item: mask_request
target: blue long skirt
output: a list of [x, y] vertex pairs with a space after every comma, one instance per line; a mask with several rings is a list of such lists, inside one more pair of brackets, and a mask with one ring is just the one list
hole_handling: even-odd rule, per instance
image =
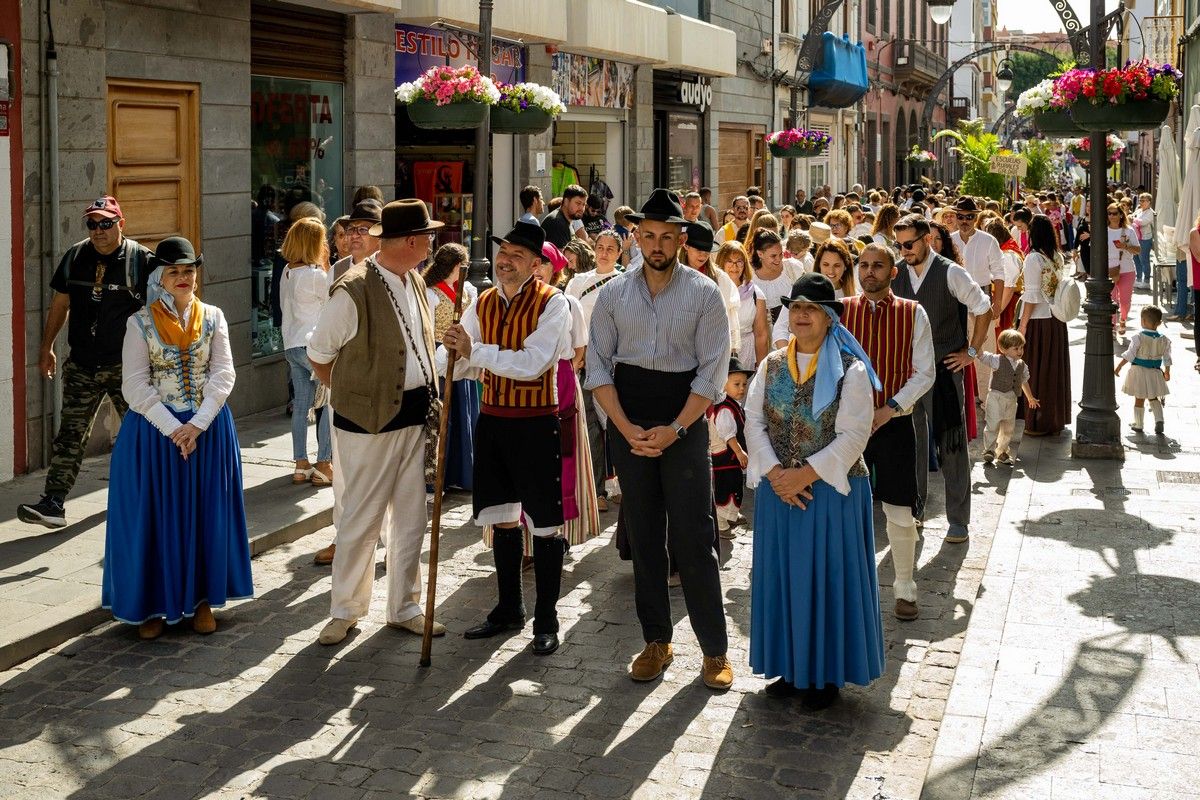
[[[194, 615], [196, 607], [206, 602], [215, 608], [253, 595], [249, 546], [244, 506], [240, 449], [231, 413], [226, 405], [197, 440], [197, 448], [185, 462], [176, 446], [142, 415], [132, 411], [125, 414], [111, 459], [102, 597], [102, 605], [122, 622], [138, 624], [153, 618], [164, 618], [169, 624]], [[193, 412], [173, 412], [182, 423], [191, 419]]]
[[446, 453], [445, 487], [456, 487], [470, 491], [473, 487], [473, 479], [474, 430], [480, 413], [479, 383], [474, 380], [455, 380], [451, 402], [451, 413], [448, 426], [448, 437]]
[[884, 673], [884, 651], [875, 560], [871, 490], [868, 478], [850, 478], [851, 494], [844, 496], [822, 480], [812, 485], [813, 499], [805, 510], [783, 503], [764, 479], [756, 489], [751, 608], [750, 662], [753, 672], [771, 677], [780, 676], [799, 687], [853, 684], [866, 685]]

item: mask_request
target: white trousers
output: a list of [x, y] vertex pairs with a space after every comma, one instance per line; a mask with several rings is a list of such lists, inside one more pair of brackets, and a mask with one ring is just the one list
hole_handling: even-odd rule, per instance
[[424, 473], [425, 434], [423, 426], [412, 426], [396, 431], [372, 435], [339, 431], [334, 441], [338, 468], [337, 478], [341, 485], [341, 510], [336, 539], [337, 546], [332, 568], [331, 617], [355, 620], [366, 616], [369, 610], [375, 569], [375, 548], [382, 535], [387, 553], [387, 622], [401, 623], [420, 614], [421, 582], [420, 557], [427, 524]]
[[1013, 432], [1018, 404], [1015, 392], [1005, 392], [993, 391], [988, 394], [985, 404], [985, 424], [984, 445], [985, 451], [990, 451], [998, 455], [1008, 452]]
[[915, 550], [918, 534], [911, 507], [882, 503], [882, 507], [887, 521], [886, 531], [892, 555], [895, 578], [893, 589], [895, 598], [916, 602], [917, 598], [917, 589], [914, 577], [915, 559]]

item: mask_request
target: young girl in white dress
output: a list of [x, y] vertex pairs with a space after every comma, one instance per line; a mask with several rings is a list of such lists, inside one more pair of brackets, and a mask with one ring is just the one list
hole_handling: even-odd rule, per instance
[[1125, 393], [1135, 397], [1133, 430], [1139, 433], [1143, 431], [1145, 404], [1148, 399], [1155, 421], [1155, 434], [1164, 434], [1163, 400], [1169, 392], [1167, 383], [1170, 379], [1171, 355], [1171, 340], [1157, 331], [1163, 320], [1163, 310], [1154, 305], [1143, 308], [1140, 317], [1142, 330], [1130, 336], [1129, 345], [1113, 372], [1119, 376], [1125, 364], [1131, 364], [1122, 388]]

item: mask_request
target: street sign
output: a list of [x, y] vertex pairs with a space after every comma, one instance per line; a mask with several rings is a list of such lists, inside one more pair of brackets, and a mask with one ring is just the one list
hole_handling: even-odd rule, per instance
[[995, 155], [991, 157], [990, 166], [990, 172], [1010, 177], [1025, 177], [1028, 167], [1028, 160], [1021, 156], [1013, 156]]

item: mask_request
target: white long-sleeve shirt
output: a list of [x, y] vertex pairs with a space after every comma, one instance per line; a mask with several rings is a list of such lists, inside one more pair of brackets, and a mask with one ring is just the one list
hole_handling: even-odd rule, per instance
[[[947, 286], [951, 296], [967, 308], [968, 312], [978, 316], [990, 310], [991, 306], [990, 300], [981, 287], [963, 267], [952, 262], [947, 271]], [[935, 251], [931, 248], [919, 274], [913, 266], [906, 263], [903, 268], [907, 268], [913, 292], [918, 292], [925, 278], [929, 273], [929, 268], [935, 255]]]
[[[564, 353], [572, 353], [572, 313], [566, 296], [558, 291], [550, 298], [538, 319], [537, 328], [526, 337], [519, 350], [502, 349], [499, 345], [482, 343], [476, 303], [464, 313], [460, 323], [473, 342], [469, 362], [472, 367], [491, 372], [495, 375], [515, 380], [532, 380], [540, 376], [561, 358], [570, 357]], [[503, 286], [497, 286], [501, 302], [506, 302]], [[535, 278], [530, 278], [517, 293], [530, 287]]]
[[329, 297], [330, 274], [316, 264], [285, 268], [281, 274], [280, 297], [282, 312], [282, 333], [284, 348], [289, 349], [306, 346], [320, 316], [321, 310]]
[[[142, 415], [167, 437], [183, 425], [162, 401], [158, 390], [151, 380], [149, 347], [135, 314], [128, 319], [122, 350], [122, 394], [130, 409]], [[189, 422], [200, 430], [206, 430], [225, 403], [235, 384], [236, 372], [229, 342], [228, 327], [220, 308], [200, 304], [201, 312], [208, 308], [216, 317], [216, 325], [210, 345], [207, 379], [203, 387], [204, 399]], [[169, 296], [156, 301], [178, 318], [178, 314]], [[182, 317], [181, 326], [186, 330], [190, 322], [190, 305]]]
[[[847, 371], [843, 381], [835, 425], [835, 438], [829, 445], [808, 457], [807, 461], [815, 470], [820, 478], [845, 496], [850, 492], [848, 472], [864, 451], [870, 437], [874, 411], [873, 391], [865, 366], [856, 361]], [[746, 415], [745, 431], [748, 452], [747, 485], [756, 487], [772, 468], [780, 463], [768, 436], [763, 408], [765, 393], [767, 360], [763, 360], [750, 385], [745, 407]], [[812, 356], [808, 354], [798, 354], [798, 370], [803, 375]]]
[[990, 287], [993, 281], [1004, 281], [1005, 275], [1001, 251], [998, 241], [985, 231], [976, 230], [965, 243], [960, 232], [956, 230], [951, 235], [951, 239], [959, 249], [963, 260], [963, 266], [974, 280], [982, 287]]

